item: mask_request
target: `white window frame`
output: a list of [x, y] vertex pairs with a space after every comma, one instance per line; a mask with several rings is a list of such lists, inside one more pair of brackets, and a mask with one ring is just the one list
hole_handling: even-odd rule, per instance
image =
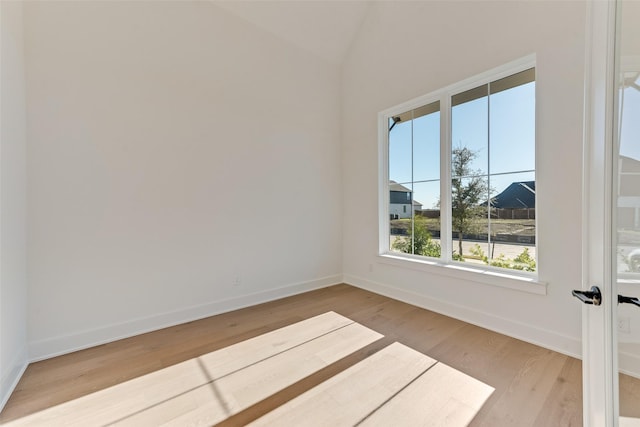
[[[526, 272], [489, 266], [474, 265], [452, 261], [452, 238], [440, 238], [442, 258], [432, 258], [423, 256], [393, 252], [390, 249], [389, 205], [390, 201], [389, 178], [389, 121], [392, 117], [434, 102], [440, 101], [440, 197], [441, 223], [441, 236], [452, 236], [451, 207], [451, 96], [536, 66], [536, 56], [532, 54], [431, 93], [416, 98], [380, 112], [378, 116], [378, 157], [379, 161], [378, 206], [379, 239], [378, 258], [381, 263], [422, 271], [433, 274], [457, 277], [466, 280], [538, 294], [546, 295], [547, 284], [538, 280], [538, 272]], [[537, 213], [536, 211], [536, 249], [538, 240]]]

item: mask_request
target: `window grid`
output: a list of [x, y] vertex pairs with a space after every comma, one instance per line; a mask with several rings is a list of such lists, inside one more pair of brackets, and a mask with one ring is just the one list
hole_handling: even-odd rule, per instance
[[[416, 109], [425, 108], [428, 104], [412, 108], [401, 114], [410, 120], [411, 132], [411, 181], [399, 181], [398, 184], [405, 185], [411, 192], [411, 254], [414, 255], [416, 216], [414, 207], [416, 184], [440, 182], [440, 195], [439, 199], [440, 217], [440, 242], [442, 250], [441, 260], [448, 263], [453, 260], [452, 254], [453, 240], [452, 225], [451, 180], [455, 178], [461, 179], [482, 176], [487, 180], [486, 199], [487, 241], [488, 250], [492, 242], [492, 210], [497, 210], [492, 205], [491, 184], [497, 176], [501, 176], [532, 173], [535, 181], [535, 169], [520, 169], [503, 172], [491, 173], [492, 169], [491, 158], [492, 151], [491, 122], [491, 94], [510, 89], [527, 83], [521, 80], [534, 76], [529, 81], [535, 82], [535, 67], [531, 65], [527, 68], [514, 74], [506, 74], [502, 77], [485, 83], [487, 100], [487, 141], [486, 145], [487, 153], [487, 174], [472, 174], [460, 176], [452, 176], [451, 163], [452, 159], [451, 140], [451, 109], [460, 102], [456, 103], [454, 90], [444, 90], [439, 94], [438, 101], [431, 101], [429, 105], [439, 103], [440, 123], [440, 178], [415, 180], [415, 135], [414, 122]], [[387, 250], [391, 250], [390, 237], [386, 237], [386, 244]], [[388, 155], [389, 140], [388, 133], [385, 137]], [[481, 88], [481, 86], [471, 86], [471, 90]], [[496, 83], [500, 83], [497, 88], [491, 86]], [[389, 186], [387, 177], [385, 188]], [[386, 190], [386, 199], [390, 191]]]

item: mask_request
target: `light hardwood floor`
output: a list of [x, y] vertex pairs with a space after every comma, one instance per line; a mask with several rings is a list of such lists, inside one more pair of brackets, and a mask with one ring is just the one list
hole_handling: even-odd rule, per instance
[[[288, 386], [282, 390], [234, 414], [219, 424], [223, 426], [246, 425], [395, 342], [401, 343], [491, 386], [495, 390], [470, 424], [474, 426], [578, 426], [582, 424], [581, 379], [581, 364], [579, 360], [444, 316], [347, 285], [338, 285], [327, 288], [196, 321], [58, 357], [30, 365], [0, 416], [0, 423], [16, 420], [54, 406], [226, 347], [332, 310], [379, 333], [384, 337]], [[640, 381], [622, 376], [621, 383], [625, 390], [621, 403], [621, 412], [627, 416], [640, 417]]]

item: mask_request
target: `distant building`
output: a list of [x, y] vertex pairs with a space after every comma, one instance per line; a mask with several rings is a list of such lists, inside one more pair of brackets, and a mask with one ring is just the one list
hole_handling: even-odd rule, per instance
[[536, 192], [535, 181], [524, 181], [522, 182], [514, 182], [499, 194], [495, 196], [491, 199], [491, 206], [500, 209], [535, 209], [535, 196]]
[[422, 204], [416, 200], [412, 200], [412, 191], [404, 186], [391, 180], [389, 185], [390, 191], [390, 201], [389, 214], [392, 219], [411, 218], [412, 214], [412, 206], [414, 211], [418, 211], [422, 210]]

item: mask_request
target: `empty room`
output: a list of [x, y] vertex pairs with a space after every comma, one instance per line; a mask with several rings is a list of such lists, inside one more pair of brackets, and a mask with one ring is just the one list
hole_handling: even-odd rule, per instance
[[8, 426], [107, 425], [241, 426], [640, 426], [640, 1], [441, 0], [389, 1], [357, 0], [0, 0], [0, 424]]

